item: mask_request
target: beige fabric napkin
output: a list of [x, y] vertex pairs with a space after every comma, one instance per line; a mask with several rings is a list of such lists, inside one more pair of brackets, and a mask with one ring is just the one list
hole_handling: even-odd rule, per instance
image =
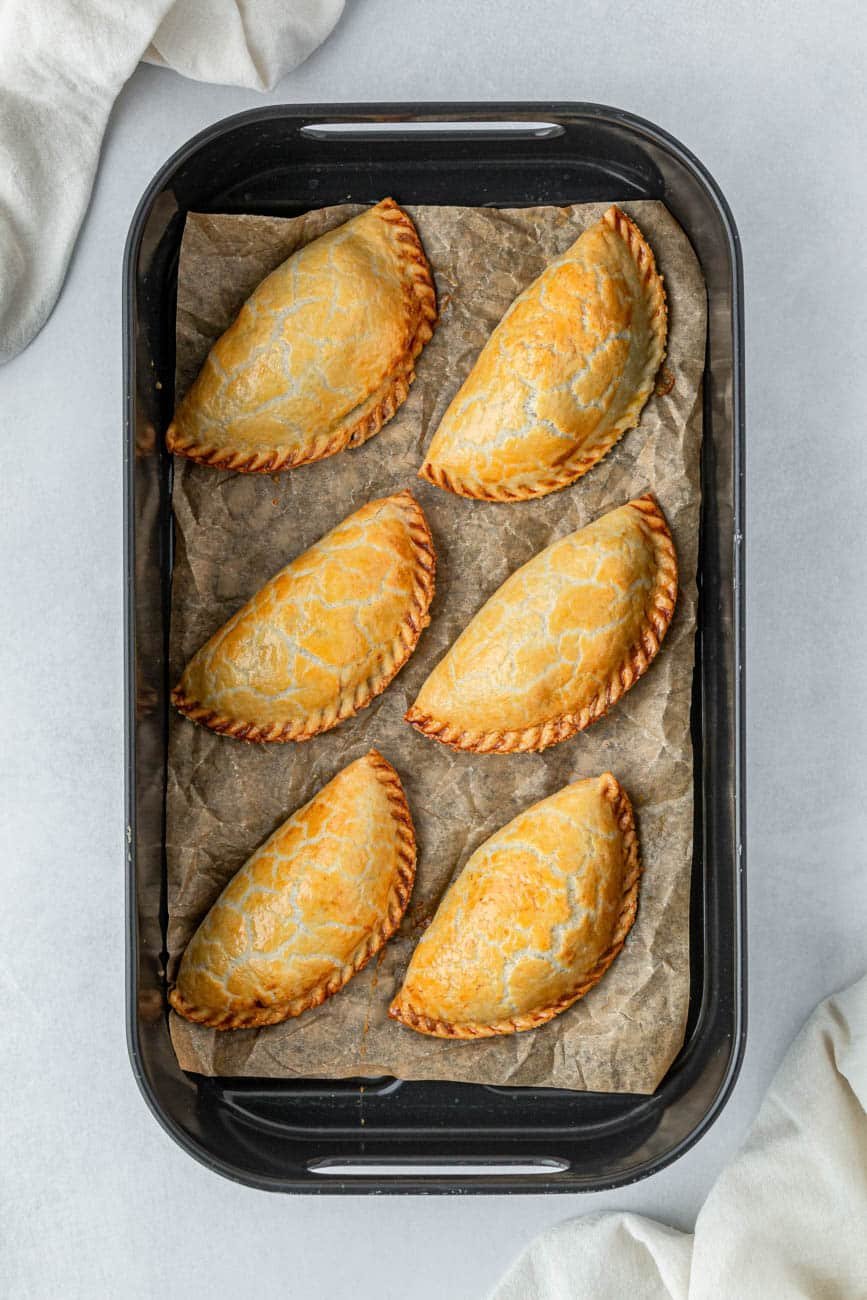
[[192, 78], [265, 90], [302, 61], [328, 36], [342, 13], [344, 0], [2, 0], [0, 7], [0, 364], [11, 359], [31, 341], [53, 310], [90, 196], [104, 133], [113, 102], [143, 56]]
[[745, 1146], [712, 1189], [690, 1236], [638, 1215], [606, 1213], [564, 1223], [535, 1240], [497, 1287], [490, 1300], [724, 1300], [862, 1300], [867, 1294], [867, 977], [819, 1005], [790, 1049], [773, 1082]]

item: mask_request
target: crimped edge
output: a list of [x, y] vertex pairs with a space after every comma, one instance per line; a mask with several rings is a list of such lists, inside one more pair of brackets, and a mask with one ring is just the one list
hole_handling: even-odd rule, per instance
[[600, 778], [606, 782], [603, 793], [613, 805], [615, 818], [623, 838], [626, 862], [621, 906], [613, 940], [596, 965], [582, 978], [577, 986], [548, 1006], [494, 1023], [469, 1022], [457, 1024], [424, 1015], [407, 1001], [401, 1004], [402, 988], [389, 1005], [388, 1016], [421, 1034], [441, 1038], [470, 1040], [527, 1031], [545, 1024], [579, 1000], [598, 983], [621, 951], [637, 914], [640, 879], [642, 871], [637, 833], [631, 801], [623, 788], [611, 772], [606, 772]]
[[320, 1005], [346, 985], [382, 948], [399, 927], [410, 898], [414, 882], [417, 851], [414, 824], [399, 775], [392, 765], [374, 748], [365, 757], [388, 797], [397, 835], [395, 881], [389, 894], [383, 921], [362, 940], [339, 970], [301, 997], [290, 1002], [263, 1008], [252, 1008], [249, 1012], [217, 1014], [214, 1010], [186, 1002], [176, 985], [169, 991], [168, 998], [173, 1009], [187, 1020], [218, 1030], [264, 1027], [282, 1022]]
[[316, 435], [303, 447], [281, 452], [278, 447], [273, 450], [244, 451], [179, 435], [174, 418], [165, 434], [168, 451], [192, 461], [215, 468], [247, 473], [272, 473], [318, 461], [349, 447], [360, 446], [379, 431], [393, 416], [405, 400], [415, 376], [414, 361], [432, 336], [438, 315], [433, 276], [416, 229], [410, 217], [389, 197], [367, 211], [377, 211], [392, 231], [406, 291], [408, 319], [413, 326], [404, 354], [395, 362], [394, 371], [374, 393], [349, 414], [349, 423], [335, 431]]
[[405, 720], [425, 735], [458, 750], [480, 753], [507, 753], [539, 751], [569, 738], [603, 716], [646, 672], [658, 652], [672, 620], [677, 599], [678, 585], [677, 559], [673, 541], [664, 515], [653, 494], [648, 493], [627, 503], [641, 514], [644, 527], [651, 535], [657, 562], [657, 582], [651, 600], [650, 611], [638, 642], [629, 648], [624, 659], [612, 672], [604, 688], [582, 709], [559, 715], [523, 729], [496, 731], [468, 731], [423, 712], [413, 704], [405, 714]]
[[171, 702], [178, 711], [192, 721], [222, 735], [253, 743], [267, 742], [274, 743], [302, 742], [332, 728], [358, 712], [384, 691], [412, 655], [423, 630], [430, 622], [429, 610], [435, 590], [436, 557], [430, 530], [421, 506], [407, 489], [382, 500], [395, 503], [406, 512], [408, 533], [414, 552], [414, 571], [411, 603], [398, 632], [369, 677], [339, 695], [330, 706], [302, 722], [259, 724], [228, 716], [187, 695], [179, 682], [171, 691]]
[[634, 262], [647, 301], [654, 342], [633, 400], [618, 421], [588, 445], [583, 445], [565, 458], [562, 463], [535, 483], [510, 487], [506, 484], [490, 485], [452, 473], [448, 469], [425, 460], [418, 472], [418, 476], [435, 486], [466, 498], [507, 503], [541, 497], [572, 484], [602, 459], [627, 431], [638, 424], [643, 409], [653, 392], [655, 377], [666, 355], [668, 312], [663, 279], [657, 270], [654, 255], [635, 222], [613, 204], [602, 216], [598, 224], [604, 223], [621, 238]]

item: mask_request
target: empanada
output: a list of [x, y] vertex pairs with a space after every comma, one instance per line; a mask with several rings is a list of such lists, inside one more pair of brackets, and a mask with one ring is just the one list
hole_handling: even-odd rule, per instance
[[523, 812], [476, 849], [443, 898], [431, 924], [414, 950], [403, 985], [389, 1008], [389, 1015], [419, 1032], [445, 1038], [479, 1038], [537, 1028], [571, 1005], [600, 980], [623, 946], [636, 914], [640, 870], [638, 846], [630, 800], [613, 775], [607, 773], [569, 785]]
[[408, 491], [365, 504], [272, 578], [192, 657], [172, 695], [172, 702], [187, 717], [215, 731], [250, 741], [302, 741], [328, 729], [363, 708], [388, 685], [412, 653], [429, 618], [428, 611], [434, 590], [435, 554], [423, 511]]
[[625, 431], [637, 425], [665, 353], [667, 326], [666, 298], [654, 257], [636, 225], [616, 207], [612, 207], [514, 301], [490, 337], [469, 376], [449, 406], [427, 452], [420, 475], [437, 486], [468, 497], [508, 502], [542, 496], [572, 483], [603, 457]]
[[658, 651], [672, 618], [677, 595], [677, 564], [674, 546], [663, 513], [650, 493], [604, 515], [587, 526], [556, 541], [512, 574], [483, 606], [428, 677], [406, 717], [418, 730], [455, 748], [480, 752], [539, 751], [576, 733], [604, 714], [646, 671]]
[[188, 1019], [218, 1029], [252, 1028], [277, 1023], [318, 1005], [345, 985], [385, 943], [399, 925], [413, 886], [416, 852], [412, 820], [397, 772], [373, 749], [366, 756], [351, 763], [271, 835], [232, 878], [196, 930], [182, 958], [176, 984], [168, 996], [173, 1008]]
[[391, 199], [387, 199], [296, 251], [256, 288], [236, 319], [213, 346], [196, 381], [178, 407], [167, 434], [168, 450], [211, 466], [249, 472], [270, 472], [315, 461], [366, 441], [389, 420], [406, 397], [414, 375], [414, 361], [431, 336], [437, 315], [436, 297], [429, 265], [411, 219]]

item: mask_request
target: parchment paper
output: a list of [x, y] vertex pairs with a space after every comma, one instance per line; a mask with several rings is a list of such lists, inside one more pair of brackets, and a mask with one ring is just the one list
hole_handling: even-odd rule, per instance
[[[382, 696], [353, 719], [305, 744], [252, 746], [213, 734], [175, 715], [171, 723], [168, 796], [169, 978], [198, 922], [233, 873], [272, 830], [347, 763], [375, 746], [399, 769], [414, 818], [419, 846], [416, 886], [402, 928], [367, 969], [322, 1007], [264, 1031], [216, 1032], [171, 1016], [172, 1040], [182, 1068], [207, 1074], [311, 1077], [384, 1076], [647, 1093], [655, 1088], [682, 1044], [689, 992], [688, 918], [692, 845], [692, 757], [689, 724], [693, 655], [705, 297], [700, 269], [685, 236], [661, 203], [625, 203], [654, 249], [669, 299], [668, 395], [651, 397], [638, 427], [576, 485], [540, 500], [511, 505], [471, 502], [430, 486], [415, 476], [424, 448], [490, 332], [516, 294], [606, 209], [607, 204], [510, 210], [410, 207], [435, 273], [442, 318], [417, 367], [417, 380], [398, 415], [363, 447], [275, 477], [221, 472], [177, 460], [173, 487], [177, 542], [172, 598], [171, 651], [173, 682], [192, 653], [269, 577], [365, 501], [409, 486], [421, 502], [432, 530], [439, 562], [432, 620], [411, 660]], [[571, 1009], [536, 1031], [467, 1044], [429, 1039], [388, 1020], [386, 1010], [419, 936], [451, 879], [478, 845], [522, 809], [573, 780], [608, 769], [624, 783], [636, 807], [644, 869], [637, 920], [624, 950], [599, 985]], [[650, 488], [658, 495], [673, 530], [680, 562], [681, 592], [673, 626], [649, 674], [589, 730], [538, 755], [482, 756], [457, 753], [417, 733], [401, 719], [423, 680], [481, 604], [513, 570], [552, 541]], [[214, 341], [258, 282], [292, 251], [362, 209], [342, 204], [292, 219], [189, 215], [181, 249], [177, 322], [177, 392], [184, 393]]]

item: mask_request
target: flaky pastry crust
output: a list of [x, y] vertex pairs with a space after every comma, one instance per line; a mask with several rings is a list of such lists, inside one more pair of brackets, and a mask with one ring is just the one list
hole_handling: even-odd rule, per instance
[[649, 668], [671, 623], [677, 598], [677, 563], [674, 544], [662, 511], [652, 494], [646, 494], [552, 544], [515, 572], [484, 605], [427, 679], [405, 719], [426, 735], [456, 749], [484, 753], [536, 752], [570, 737], [604, 715]]
[[295, 812], [247, 861], [227, 885], [194, 934], [181, 961], [177, 982], [168, 995], [172, 1008], [187, 1019], [220, 1030], [263, 1027], [284, 1021], [319, 1005], [343, 987], [381, 948], [399, 926], [411, 893], [415, 874], [416, 844], [411, 814], [397, 772], [377, 751], [348, 765], [307, 804]]
[[166, 435], [168, 450], [203, 464], [236, 471], [269, 473], [316, 461], [367, 441], [390, 419], [406, 397], [414, 378], [414, 361], [432, 335], [438, 314], [432, 274], [412, 220], [392, 199], [387, 199], [301, 248], [266, 277], [243, 306], [237, 318], [213, 346], [196, 381], [180, 403]]
[[432, 922], [414, 952], [402, 987], [389, 1007], [389, 1015], [417, 1032], [441, 1038], [476, 1039], [536, 1029], [569, 1007], [597, 984], [620, 952], [637, 913], [640, 871], [638, 842], [630, 799], [613, 774], [576, 782], [521, 813], [476, 850], [445, 895]]
[[542, 496], [571, 484], [598, 462], [627, 430], [637, 425], [666, 351], [667, 311], [663, 282], [656, 269], [654, 256], [635, 223], [614, 205], [513, 302], [481, 352], [471, 372], [447, 410], [427, 452], [419, 475], [439, 487], [470, 498], [507, 502]]
[[435, 556], [431, 535], [421, 508], [408, 490], [364, 505], [273, 577], [192, 657], [171, 697], [175, 707], [192, 721], [233, 738], [257, 742], [300, 742], [331, 728], [369, 704], [389, 684], [410, 657], [429, 618], [435, 583]]

